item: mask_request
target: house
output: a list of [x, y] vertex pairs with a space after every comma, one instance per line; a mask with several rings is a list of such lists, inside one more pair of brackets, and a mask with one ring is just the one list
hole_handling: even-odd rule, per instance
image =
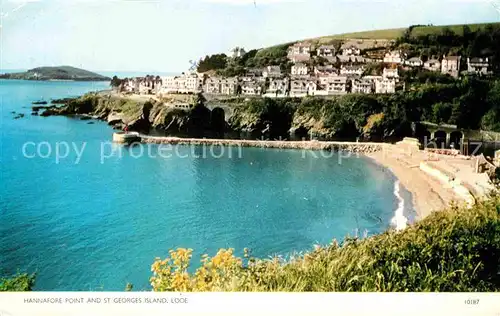
[[262, 76], [266, 78], [278, 78], [282, 76], [282, 74], [280, 66], [268, 66], [264, 68], [262, 72]]
[[486, 75], [490, 74], [490, 69], [491, 65], [488, 58], [467, 58], [467, 72], [471, 74], [475, 74]]
[[398, 68], [384, 68], [382, 77], [384, 78], [393, 79], [399, 80], [399, 77]]
[[309, 71], [308, 66], [302, 63], [297, 63], [291, 67], [291, 74], [295, 76], [303, 76], [307, 75]]
[[315, 66], [313, 71], [316, 76], [329, 75], [337, 75], [339, 70], [332, 65], [327, 65], [325, 66]]
[[311, 51], [311, 44], [304, 42], [299, 42], [289, 47], [288, 52], [288, 58], [294, 63], [307, 61], [310, 59]]
[[233, 78], [225, 78], [221, 80], [220, 85], [221, 89], [220, 93], [224, 95], [235, 95], [236, 93], [237, 88], [238, 84], [238, 81], [236, 77], [231, 77]]
[[460, 66], [461, 56], [443, 56], [443, 59], [441, 63], [441, 71], [443, 74], [447, 74], [455, 78], [458, 78], [460, 70]]
[[342, 55], [347, 56], [356, 55], [360, 55], [361, 53], [361, 51], [359, 47], [355, 45], [351, 45], [347, 46], [343, 46], [341, 49], [342, 49]]
[[354, 79], [352, 82], [352, 93], [358, 93], [369, 94], [373, 92], [374, 88], [374, 84], [371, 80], [362, 78], [360, 79]]
[[362, 76], [365, 70], [365, 67], [361, 65], [357, 65], [347, 66], [342, 65], [340, 70], [340, 74], [342, 75], [349, 76]]
[[136, 82], [135, 83], [134, 92], [141, 94], [155, 94], [160, 90], [162, 83], [162, 81], [159, 76], [154, 76], [146, 75], [148, 76], [144, 77], [135, 78]]
[[375, 81], [375, 92], [378, 94], [386, 94], [395, 93], [396, 87], [396, 80], [394, 79], [383, 78]]
[[404, 64], [410, 67], [421, 67], [423, 66], [423, 62], [421, 58], [417, 57], [412, 57], [404, 62]]
[[314, 95], [316, 91], [318, 88], [316, 81], [314, 80], [302, 78], [295, 78], [291, 80], [290, 85], [290, 95], [293, 96], [299, 96]]
[[430, 71], [434, 71], [436, 72], [441, 71], [441, 63], [439, 60], [435, 59], [430, 59], [424, 63], [424, 69], [426, 69]]
[[319, 46], [316, 51], [317, 51], [317, 56], [325, 58], [327, 57], [331, 57], [335, 56], [335, 47], [332, 45], [321, 45], [323, 46]]
[[384, 63], [391, 63], [398, 64], [402, 64], [404, 60], [404, 57], [401, 51], [399, 50], [394, 50], [396, 51], [391, 51], [386, 53], [384, 57]]
[[206, 79], [204, 87], [204, 92], [208, 94], [221, 94], [222, 90], [222, 83], [223, 79], [220, 77], [211, 77]]
[[280, 79], [275, 78], [269, 80], [269, 86], [267, 89], [266, 94], [268, 94], [274, 96], [284, 95], [288, 95], [289, 91], [289, 82], [288, 78]]
[[251, 69], [247, 69], [245, 76], [248, 77], [262, 77], [263, 75], [263, 69], [259, 68], [249, 68]]
[[254, 96], [261, 95], [262, 89], [262, 87], [257, 83], [253, 81], [246, 81], [241, 84], [242, 93], [243, 95], [247, 95]]
[[344, 76], [330, 76], [325, 82], [324, 86], [323, 87], [325, 91], [326, 89], [327, 94], [332, 95], [339, 94], [343, 94], [347, 93], [348, 87], [347, 88], [348, 78]]

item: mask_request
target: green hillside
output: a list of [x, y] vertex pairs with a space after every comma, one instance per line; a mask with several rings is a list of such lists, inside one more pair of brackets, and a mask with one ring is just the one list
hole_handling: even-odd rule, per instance
[[[396, 28], [394, 29], [376, 30], [370, 31], [340, 34], [309, 39], [309, 40], [323, 42], [334, 40], [357, 39], [381, 39], [394, 40], [402, 36], [408, 28]], [[449, 29], [459, 35], [463, 34], [463, 27], [467, 25], [472, 32], [485, 28], [489, 25], [493, 25], [494, 28], [500, 28], [500, 22], [494, 22], [492, 23], [470, 24], [430, 26], [416, 26], [412, 27], [412, 36], [438, 34], [442, 33], [444, 29]]]
[[106, 77], [99, 74], [82, 69], [77, 68], [69, 66], [59, 66], [57, 67], [40, 67], [28, 70], [28, 71], [20, 73], [12, 73], [8, 74], [0, 75], [0, 78], [7, 79], [39, 80], [63, 80], [86, 81], [110, 81], [110, 77]]

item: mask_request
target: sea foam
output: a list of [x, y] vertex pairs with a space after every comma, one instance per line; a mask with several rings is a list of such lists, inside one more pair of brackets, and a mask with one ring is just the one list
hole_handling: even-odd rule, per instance
[[400, 182], [396, 180], [394, 187], [394, 194], [398, 200], [398, 206], [395, 212], [395, 214], [391, 221], [391, 225], [397, 230], [403, 230], [407, 227], [408, 221], [408, 220], [404, 215], [404, 210], [405, 202], [403, 198], [401, 197], [400, 192]]

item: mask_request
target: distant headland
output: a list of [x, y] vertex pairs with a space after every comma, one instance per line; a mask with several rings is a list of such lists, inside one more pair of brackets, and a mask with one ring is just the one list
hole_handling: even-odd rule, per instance
[[0, 79], [34, 80], [40, 80], [44, 81], [53, 80], [60, 80], [83, 81], [110, 81], [111, 78], [92, 72], [85, 70], [69, 66], [59, 66], [55, 67], [40, 67], [29, 70], [25, 72], [14, 73], [0, 74]]

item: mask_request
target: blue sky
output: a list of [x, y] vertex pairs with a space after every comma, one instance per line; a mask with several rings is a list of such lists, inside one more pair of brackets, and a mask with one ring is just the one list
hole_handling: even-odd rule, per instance
[[2, 15], [1, 65], [3, 69], [23, 69], [43, 66], [70, 65], [96, 71], [183, 71], [189, 68], [189, 60], [209, 54], [228, 51], [234, 46], [242, 46], [248, 49], [263, 47], [300, 39], [347, 32], [408, 26], [412, 24], [456, 24], [500, 21], [500, 0], [439, 0], [381, 0], [377, 1], [363, 0], [256, 0], [256, 5], [250, 0], [39, 0], [0, 0]]

